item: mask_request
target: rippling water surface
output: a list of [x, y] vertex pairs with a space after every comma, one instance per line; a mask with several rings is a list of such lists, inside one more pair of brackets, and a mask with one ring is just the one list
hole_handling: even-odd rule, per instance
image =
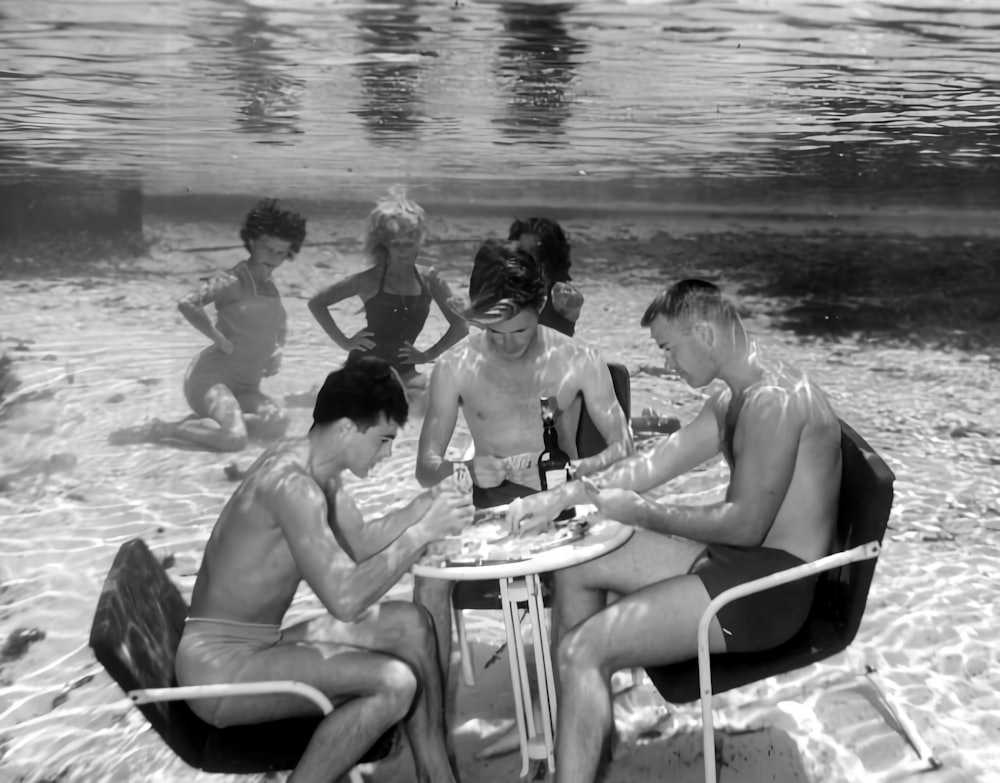
[[6, 0], [0, 20], [0, 46], [4, 51], [0, 113], [7, 178], [52, 174], [52, 167], [139, 179], [151, 192], [274, 190], [324, 196], [370, 179], [483, 179], [523, 177], [551, 182], [576, 178], [654, 183], [689, 180], [723, 195], [738, 180], [793, 180], [828, 187], [896, 193], [942, 187], [967, 199], [996, 194], [1000, 92], [1000, 4], [994, 0], [816, 0], [669, 0], [566, 2], [340, 2], [336, 0], [187, 0], [183, 2], [112, 0]]

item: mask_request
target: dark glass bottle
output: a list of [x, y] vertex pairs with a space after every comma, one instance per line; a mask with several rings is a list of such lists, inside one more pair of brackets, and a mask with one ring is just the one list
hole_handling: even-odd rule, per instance
[[[559, 445], [558, 434], [555, 424], [555, 401], [553, 397], [541, 397], [541, 411], [544, 447], [538, 459], [538, 467], [541, 490], [552, 489], [572, 479], [569, 456]], [[555, 518], [557, 522], [573, 518], [575, 514], [575, 507], [568, 507]]]

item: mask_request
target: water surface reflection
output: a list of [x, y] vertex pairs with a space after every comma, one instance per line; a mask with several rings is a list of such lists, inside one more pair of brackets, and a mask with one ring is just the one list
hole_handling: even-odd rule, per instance
[[515, 139], [525, 138], [542, 144], [553, 144], [561, 140], [563, 126], [570, 117], [576, 97], [573, 90], [577, 64], [587, 49], [586, 43], [570, 34], [562, 17], [574, 9], [570, 3], [538, 4], [517, 2], [501, 4], [498, 8], [503, 27], [494, 68], [505, 99], [505, 112], [498, 124], [503, 135]]

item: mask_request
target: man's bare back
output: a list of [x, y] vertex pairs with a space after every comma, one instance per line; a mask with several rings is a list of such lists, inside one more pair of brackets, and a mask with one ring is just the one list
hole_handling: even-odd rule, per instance
[[[786, 366], [762, 363], [763, 375], [757, 382], [746, 388], [734, 404], [729, 387], [708, 400], [706, 406], [714, 415], [718, 424], [720, 448], [730, 467], [731, 479], [726, 498], [731, 501], [738, 496], [748, 482], [736, 466], [748, 459], [758, 460], [765, 451], [774, 452], [777, 439], [786, 438], [791, 446], [785, 453], [793, 455], [791, 474], [784, 496], [761, 545], [786, 551], [810, 562], [829, 553], [837, 518], [841, 459], [839, 422], [824, 393], [809, 378]], [[769, 430], [773, 437], [756, 444], [754, 419], [766, 408], [780, 409], [781, 413], [778, 432], [769, 423], [759, 429]], [[736, 421], [731, 441], [727, 444], [727, 414]]]
[[207, 544], [201, 569], [192, 595], [191, 616], [279, 625], [294, 597], [302, 576], [287, 543], [283, 529], [273, 512], [273, 500], [276, 489], [293, 476], [313, 486], [306, 496], [308, 502], [317, 506], [317, 512], [327, 516], [330, 499], [307, 472], [308, 446], [302, 441], [286, 442], [270, 448], [250, 468], [247, 476], [225, 506]]

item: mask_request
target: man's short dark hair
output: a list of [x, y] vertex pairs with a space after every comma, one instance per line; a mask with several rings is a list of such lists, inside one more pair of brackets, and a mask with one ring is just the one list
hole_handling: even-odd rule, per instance
[[316, 399], [313, 416], [313, 427], [325, 425], [343, 418], [351, 420], [363, 430], [378, 423], [380, 416], [384, 415], [386, 419], [394, 421], [401, 427], [406, 423], [408, 415], [408, 404], [402, 382], [396, 372], [386, 360], [371, 356], [363, 356], [349, 361], [341, 368], [329, 373]]
[[250, 250], [250, 242], [264, 236], [271, 236], [290, 243], [290, 249], [293, 254], [299, 251], [306, 237], [306, 220], [296, 212], [277, 209], [278, 199], [262, 199], [247, 214], [240, 232], [240, 236], [247, 250]]
[[469, 295], [470, 305], [465, 315], [471, 319], [502, 306], [515, 310], [530, 308], [539, 312], [545, 304], [547, 292], [538, 261], [530, 254], [519, 248], [514, 248], [497, 240], [487, 240], [480, 247], [475, 257], [469, 284]]
[[525, 220], [517, 219], [512, 224], [509, 231], [508, 240], [518, 241], [524, 233], [536, 236], [538, 245], [535, 253], [549, 288], [556, 282], [569, 282], [571, 278], [569, 270], [571, 266], [570, 245], [561, 226], [556, 221], [542, 217], [532, 217]]
[[685, 279], [665, 289], [654, 297], [641, 319], [641, 326], [648, 327], [655, 318], [662, 315], [669, 321], [692, 323], [696, 321], [705, 321], [722, 324], [738, 318], [735, 308], [731, 302], [723, 296], [721, 290], [715, 285], [709, 282], [697, 279]]

